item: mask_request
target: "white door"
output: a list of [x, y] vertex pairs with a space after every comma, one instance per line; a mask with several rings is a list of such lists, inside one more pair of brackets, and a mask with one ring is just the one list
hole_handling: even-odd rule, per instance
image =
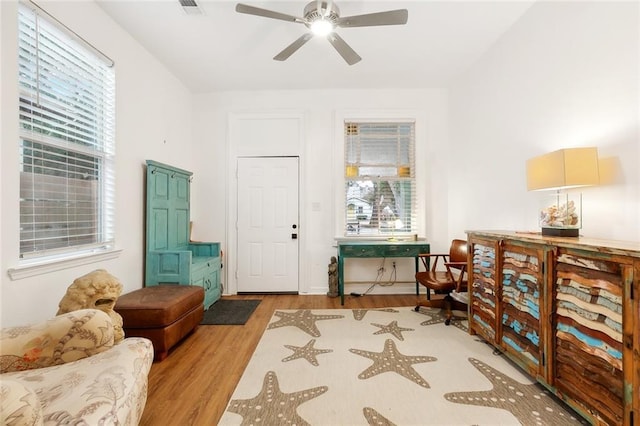
[[298, 292], [298, 157], [255, 157], [255, 158], [238, 158], [238, 176], [237, 267], [238, 292]]

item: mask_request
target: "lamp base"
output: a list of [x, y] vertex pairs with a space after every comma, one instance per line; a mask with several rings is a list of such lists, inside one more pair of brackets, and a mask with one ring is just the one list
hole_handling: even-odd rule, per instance
[[544, 236], [549, 236], [570, 237], [579, 237], [579, 228], [562, 228], [542, 227], [542, 232], [540, 233]]

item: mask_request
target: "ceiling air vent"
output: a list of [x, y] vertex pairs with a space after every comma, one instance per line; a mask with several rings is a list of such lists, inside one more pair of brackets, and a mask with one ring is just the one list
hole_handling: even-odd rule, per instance
[[198, 5], [195, 0], [179, 0], [179, 2], [186, 14], [192, 15], [196, 15], [201, 14], [203, 13], [199, 6]]

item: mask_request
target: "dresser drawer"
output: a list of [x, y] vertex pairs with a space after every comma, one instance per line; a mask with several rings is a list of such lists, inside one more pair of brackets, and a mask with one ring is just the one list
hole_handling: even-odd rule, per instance
[[213, 269], [220, 269], [220, 257], [193, 257], [191, 266], [192, 276], [196, 274], [202, 273], [202, 271], [207, 271]]
[[391, 244], [387, 245], [377, 244], [355, 244], [353, 245], [341, 245], [339, 254], [345, 257], [415, 257], [421, 253], [429, 253], [429, 245], [397, 245]]
[[355, 246], [347, 246], [341, 247], [341, 254], [348, 257], [354, 256], [355, 257], [365, 257], [369, 256], [372, 257], [376, 257], [381, 251], [378, 247], [374, 246], [362, 245], [357, 245]]

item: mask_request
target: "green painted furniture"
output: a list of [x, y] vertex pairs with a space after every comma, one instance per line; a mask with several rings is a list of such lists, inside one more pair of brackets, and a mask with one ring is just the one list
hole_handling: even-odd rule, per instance
[[[364, 258], [411, 257], [415, 258], [415, 269], [417, 273], [419, 266], [418, 254], [428, 254], [431, 246], [427, 243], [419, 241], [378, 241], [365, 240], [361, 241], [338, 241], [337, 245], [338, 257], [338, 288], [342, 306], [344, 303], [344, 258]], [[416, 295], [420, 292], [416, 281]]]
[[145, 286], [164, 284], [198, 285], [205, 289], [204, 308], [207, 309], [221, 297], [220, 271], [221, 267], [220, 254], [220, 244], [216, 242], [190, 242], [190, 192], [191, 172], [147, 159], [146, 186], [147, 190], [146, 219], [146, 249]]

